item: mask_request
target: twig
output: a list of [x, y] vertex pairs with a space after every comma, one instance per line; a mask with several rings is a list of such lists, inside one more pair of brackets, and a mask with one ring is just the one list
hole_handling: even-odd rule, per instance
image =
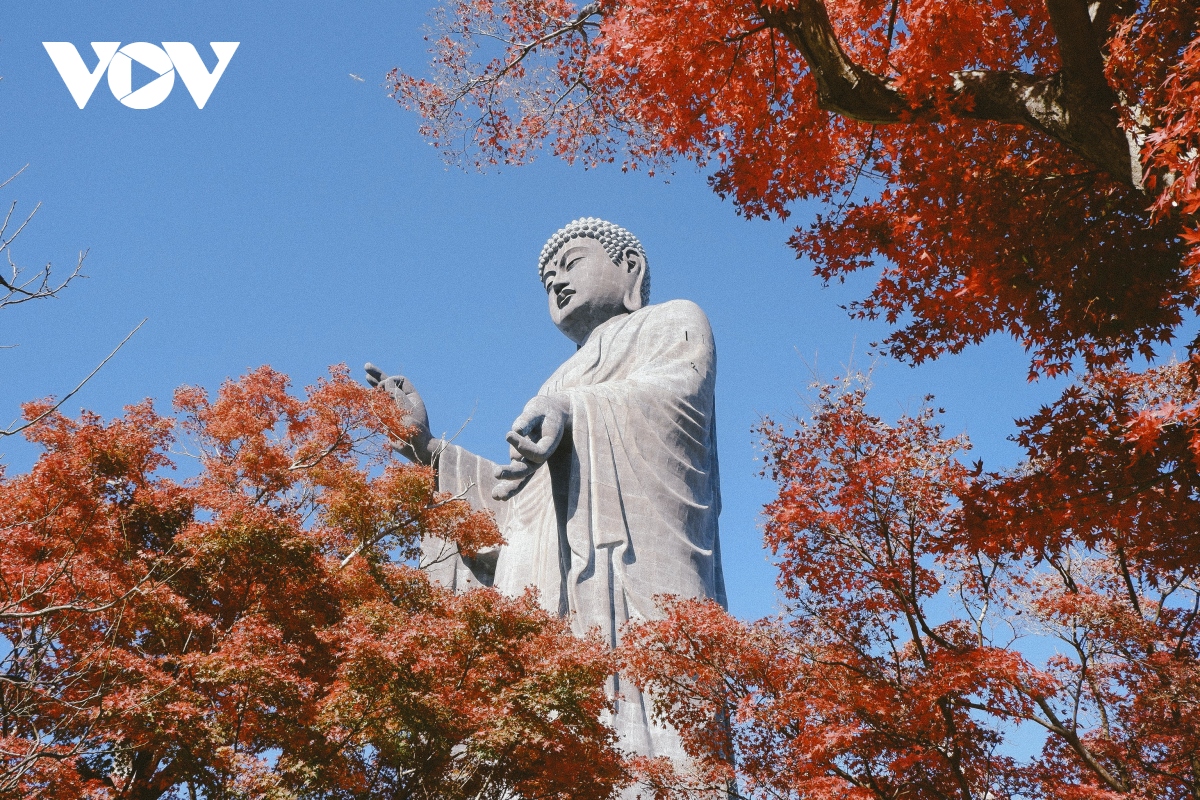
[[29, 164], [27, 163], [18, 170], [8, 178], [1, 182], [0, 183], [0, 189], [4, 188], [9, 183], [14, 180], [20, 175], [28, 168]]
[[33, 419], [18, 427], [12, 427], [16, 425], [15, 421], [7, 428], [0, 432], [0, 436], [8, 436], [17, 434], [35, 425], [59, 409], [64, 403], [78, 392], [117, 353], [149, 319], [145, 317], [116, 347], [111, 353], [107, 356], [73, 389], [51, 407]]

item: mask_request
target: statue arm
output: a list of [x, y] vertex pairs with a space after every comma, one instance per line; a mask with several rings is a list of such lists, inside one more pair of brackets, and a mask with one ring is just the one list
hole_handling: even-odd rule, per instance
[[[392, 441], [392, 447], [409, 460], [434, 468], [438, 491], [467, 500], [475, 510], [492, 510], [499, 523], [504, 519], [505, 507], [492, 499], [494, 463], [431, 435], [427, 411], [420, 395], [404, 375], [389, 376], [369, 362], [365, 367], [367, 384], [386, 390], [405, 415], [402, 422], [415, 430], [408, 439]], [[434, 580], [456, 590], [479, 585], [490, 585], [494, 574], [498, 548], [483, 551], [471, 558], [462, 557], [454, 544], [434, 537], [427, 537], [422, 543], [421, 565]]]
[[438, 491], [468, 500], [475, 509], [492, 511], [500, 520], [506, 512], [506, 505], [492, 498], [492, 491], [497, 481], [495, 477], [496, 464], [457, 445], [439, 440], [440, 446], [433, 452], [433, 465], [436, 471]]
[[[433, 452], [432, 461], [435, 471], [438, 491], [466, 500], [473, 509], [491, 511], [502, 529], [508, 514], [507, 504], [493, 500], [495, 464], [454, 444], [438, 440], [440, 444]], [[499, 551], [498, 547], [486, 549], [469, 558], [460, 555], [454, 546], [434, 537], [428, 537], [422, 544], [422, 565], [436, 581], [458, 590], [480, 585], [492, 586]]]

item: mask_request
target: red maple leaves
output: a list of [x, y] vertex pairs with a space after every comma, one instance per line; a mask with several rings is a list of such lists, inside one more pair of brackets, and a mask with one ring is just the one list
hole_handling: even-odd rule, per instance
[[1191, 0], [1148, 4], [1084, 3], [1080, 0], [978, 4], [920, 0], [774, 3], [698, 1], [672, 5], [620, 0], [574, 8], [559, 2], [477, 3], [461, 0], [439, 9], [432, 79], [392, 73], [393, 95], [426, 118], [422, 131], [453, 158], [472, 157], [477, 164], [525, 162], [544, 143], [566, 158], [650, 166], [681, 156], [713, 169], [711, 184], [744, 214], [786, 216], [793, 200], [817, 197], [837, 204], [791, 241], [827, 281], [882, 263], [883, 272], [872, 294], [852, 309], [861, 316], [904, 323], [883, 344], [893, 356], [919, 361], [1002, 332], [1017, 338], [1032, 353], [1031, 374], [1057, 374], [1079, 362], [1108, 367], [1169, 341], [1185, 314], [1196, 307], [1197, 104], [1200, 5]]

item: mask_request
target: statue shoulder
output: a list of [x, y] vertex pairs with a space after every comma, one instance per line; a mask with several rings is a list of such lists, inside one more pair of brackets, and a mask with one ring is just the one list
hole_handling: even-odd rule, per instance
[[713, 327], [708, 322], [708, 316], [700, 306], [690, 300], [668, 300], [642, 309], [641, 313], [647, 314], [647, 323], [656, 327], [670, 327], [674, 329], [694, 330], [709, 338], [713, 336]]
[[705, 312], [697, 304], [692, 301], [684, 299], [676, 299], [645, 307], [642, 311], [652, 318], [656, 324], [671, 325], [675, 324], [697, 326], [707, 331], [712, 330]]

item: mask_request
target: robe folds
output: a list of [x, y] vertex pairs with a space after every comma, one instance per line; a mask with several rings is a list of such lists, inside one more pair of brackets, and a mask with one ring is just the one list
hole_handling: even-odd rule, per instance
[[[502, 503], [491, 498], [494, 464], [450, 443], [435, 458], [439, 490], [464, 497], [475, 507], [493, 511], [505, 540], [494, 559], [431, 558], [433, 578], [458, 589], [481, 583], [516, 596], [532, 585], [545, 609], [567, 617], [578, 635], [595, 628], [614, 647], [625, 621], [660, 617], [654, 596], [666, 593], [684, 598], [711, 598], [726, 606], [718, 532], [720, 497], [714, 414], [715, 350], [710, 324], [699, 306], [678, 299], [606, 320], [542, 386], [539, 394], [566, 396], [570, 406], [570, 429], [551, 458], [537, 469], [517, 494]], [[614, 675], [612, 688], [618, 698], [615, 726], [625, 747], [644, 755], [682, 757], [676, 734], [651, 722], [644, 698]], [[442, 544], [428, 542], [427, 557]]]

